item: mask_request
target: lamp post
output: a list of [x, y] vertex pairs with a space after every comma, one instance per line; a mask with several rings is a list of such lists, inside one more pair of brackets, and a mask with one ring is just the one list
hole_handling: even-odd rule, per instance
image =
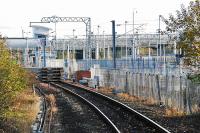
[[75, 42], [75, 38], [74, 34], [76, 30], [74, 28], [73, 30], [73, 59], [75, 59], [75, 47], [74, 44], [75, 46], [74, 40]]
[[[29, 64], [29, 56], [28, 52], [29, 52], [28, 39], [28, 34], [32, 32], [22, 32], [25, 33], [26, 33], [26, 51], [25, 49], [26, 53], [26, 66], [30, 65]], [[23, 34], [23, 35], [24, 35], [25, 34]]]
[[[118, 24], [115, 26], [120, 26], [125, 25], [125, 33], [122, 35], [125, 35], [125, 48], [126, 46], [125, 55], [127, 61], [128, 57], [128, 37], [127, 33], [131, 32], [129, 31], [127, 31], [127, 26], [129, 25], [133, 26], [133, 29], [130, 31], [133, 31], [132, 40], [133, 45], [132, 46], [132, 55], [133, 59], [135, 59], [137, 51], [135, 44], [135, 37], [134, 39], [135, 31], [134, 33], [135, 29], [137, 30], [141, 30], [138, 28], [140, 28], [146, 24], [134, 24], [135, 23], [133, 22], [133, 24], [129, 24], [128, 25], [128, 21], [124, 21], [126, 22], [123, 24]], [[135, 28], [134, 25], [139, 25], [139, 26]], [[133, 17], [133, 21], [134, 21], [134, 19]], [[132, 16], [134, 17], [134, 15]]]
[[[52, 45], [55, 45], [55, 41], [53, 42], [53, 39], [52, 42], [50, 42], [50, 46], [49, 45], [50, 49], [49, 49], [50, 55], [49, 56], [50, 65], [52, 67], [52, 61], [51, 61], [52, 60]], [[53, 37], [53, 36], [50, 35], [55, 32], [55, 31], [50, 32], [48, 36], [48, 39], [49, 37]], [[54, 36], [54, 37], [56, 37]], [[54, 44], [53, 44], [54, 43]]]
[[110, 21], [112, 22], [112, 38], [113, 52], [113, 68], [116, 69], [116, 45], [115, 44], [116, 40], [114, 39], [116, 39], [115, 26], [115, 20]]
[[98, 31], [97, 36], [97, 41], [96, 54], [96, 59], [99, 60], [99, 38], [100, 40], [99, 35], [99, 30], [100, 26], [98, 24], [97, 29], [97, 33]]
[[159, 27], [158, 31], [159, 35], [159, 41], [160, 51], [159, 56], [160, 54], [160, 60], [162, 55], [161, 52], [162, 54], [162, 50], [161, 47], [162, 49], [161, 42], [161, 35], [160, 22], [161, 15], [159, 15]]
[[134, 30], [135, 28], [134, 27], [135, 23], [134, 25], [135, 17], [135, 10], [133, 10], [133, 37], [132, 35], [133, 41], [132, 39], [133, 43], [132, 50], [132, 55], [135, 62], [135, 55], [136, 57], [135, 52], [136, 54], [135, 45], [134, 34]]
[[70, 53], [69, 55], [70, 49], [69, 43], [68, 41], [67, 50], [67, 59], [69, 62], [70, 56], [69, 57]]
[[[69, 41], [68, 43], [67, 41], [67, 54], [67, 59], [70, 60], [70, 53], [72, 53], [72, 60], [74, 58], [73, 54], [76, 53], [75, 50], [76, 47], [73, 45], [75, 45], [74, 41], [76, 40], [74, 39], [78, 37], [74, 35], [76, 34], [74, 32], [77, 30], [73, 29], [73, 34], [71, 35], [65, 35], [63, 36], [68, 37]], [[65, 44], [64, 42], [65, 46], [64, 47], [65, 47], [65, 49], [66, 49], [66, 42], [65, 40]], [[70, 46], [71, 43], [72, 46]]]
[[108, 42], [107, 47], [107, 59], [110, 60], [110, 47]]
[[125, 22], [125, 39], [126, 51], [126, 67], [127, 65], [127, 58], [128, 60], [127, 55], [128, 57], [127, 52], [127, 31], [126, 27], [128, 22], [126, 20]]
[[[63, 54], [62, 52], [63, 56], [63, 64], [65, 64], [64, 62], [65, 62], [64, 54], [65, 50], [65, 41], [64, 39], [63, 46]], [[63, 66], [64, 66], [65, 65], [63, 65]]]
[[105, 31], [103, 31], [103, 40], [104, 52], [104, 61], [106, 57], [105, 58], [106, 54], [105, 51], [106, 53], [105, 48]]
[[127, 46], [128, 48], [127, 44], [128, 46], [127, 41], [127, 33], [126, 26], [128, 22], [129, 21], [125, 21], [125, 32], [126, 44], [126, 61], [128, 58]]
[[38, 47], [37, 54], [37, 59], [35, 60], [38, 60], [38, 67], [40, 68], [41, 67], [40, 64], [41, 58], [40, 51], [40, 47], [38, 43], [37, 45], [37, 49]]
[[58, 45], [56, 41], [57, 41], [57, 25], [58, 21], [57, 18], [56, 20], [57, 16], [52, 16], [54, 20], [53, 23], [54, 23], [54, 27], [55, 31], [54, 29], [55, 35], [55, 43], [53, 43], [57, 46], [56, 47], [58, 51]]
[[76, 30], [74, 28], [73, 30], [73, 37], [74, 39], [74, 34]]
[[57, 23], [56, 25], [57, 21], [53, 22], [55, 23], [55, 27], [54, 25], [55, 31], [54, 29], [55, 33], [55, 42], [57, 38]]

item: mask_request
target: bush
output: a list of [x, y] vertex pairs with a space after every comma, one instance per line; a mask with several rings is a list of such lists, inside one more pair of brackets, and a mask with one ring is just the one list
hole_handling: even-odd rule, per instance
[[194, 74], [192, 75], [188, 75], [188, 79], [192, 81], [192, 83], [200, 84], [200, 74]]
[[0, 58], [0, 106], [1, 104], [0, 113], [0, 117], [1, 117], [9, 110], [9, 106], [11, 105], [15, 98], [17, 94], [27, 87], [27, 83], [26, 78], [25, 79], [26, 73], [26, 71], [17, 64], [15, 62], [11, 57], [9, 50], [6, 48], [4, 39], [0, 39], [0, 53], [1, 51]]

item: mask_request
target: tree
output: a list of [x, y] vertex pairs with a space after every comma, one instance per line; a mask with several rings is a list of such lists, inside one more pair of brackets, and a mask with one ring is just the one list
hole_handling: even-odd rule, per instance
[[187, 8], [183, 5], [181, 5], [181, 9], [179, 12], [177, 9], [176, 14], [176, 16], [175, 16], [171, 14], [168, 19], [165, 20], [166, 25], [167, 25], [166, 29], [167, 31], [172, 33], [176, 33], [177, 48], [181, 49], [183, 53], [183, 56], [184, 64], [189, 65], [196, 65], [200, 63], [200, 1], [198, 0], [194, 1], [192, 1], [190, 2], [188, 7]]
[[22, 90], [26, 88], [27, 83], [26, 78], [25, 79], [26, 74], [25, 70], [15, 63], [11, 58], [9, 50], [6, 48], [4, 39], [0, 38], [0, 106], [1, 104], [0, 113], [0, 118], [9, 108], [9, 107], [14, 100], [15, 96]]

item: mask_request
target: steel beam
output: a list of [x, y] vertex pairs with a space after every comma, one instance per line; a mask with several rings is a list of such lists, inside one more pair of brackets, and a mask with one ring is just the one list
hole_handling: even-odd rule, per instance
[[89, 17], [63, 17], [53, 16], [51, 17], [43, 17], [41, 20], [41, 22], [45, 22], [50, 23], [50, 22], [54, 23], [63, 22], [84, 22], [86, 26], [86, 46], [84, 47], [85, 49], [85, 55], [84, 55], [86, 59], [90, 59], [91, 57], [91, 51], [90, 53], [91, 47], [91, 18]]

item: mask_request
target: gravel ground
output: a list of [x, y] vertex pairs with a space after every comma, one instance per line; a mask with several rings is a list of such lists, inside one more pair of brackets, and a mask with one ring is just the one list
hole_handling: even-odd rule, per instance
[[117, 100], [120, 101], [125, 104], [143, 114], [147, 116], [158, 123], [162, 126], [169, 130], [170, 132], [175, 133], [200, 133], [200, 113], [198, 114], [189, 115], [185, 116], [166, 116], [165, 113], [165, 108], [158, 105], [148, 104], [143, 103], [138, 101], [130, 102], [120, 99], [117, 95], [110, 93], [99, 91], [99, 92], [104, 94]]
[[[183, 116], [166, 116], [165, 112], [166, 112], [164, 107], [160, 107], [159, 105], [154, 105], [146, 104], [142, 102], [138, 101], [131, 102], [125, 101], [119, 98], [117, 95], [110, 93], [100, 92], [115, 99], [120, 101], [125, 104], [131, 107], [141, 113], [147, 116], [161, 125], [169, 130], [170, 132], [175, 133], [200, 133], [200, 113], [191, 115]], [[77, 82], [76, 85], [78, 85]], [[87, 88], [89, 89], [88, 86]], [[82, 86], [81, 84], [80, 86]], [[107, 131], [109, 131], [108, 129]]]
[[54, 112], [52, 116], [51, 125], [51, 132], [61, 133], [66, 132], [70, 132], [70, 133], [74, 132], [79, 133], [97, 133], [101, 132], [105, 133], [109, 133], [111, 129], [100, 119], [99, 118], [88, 106], [83, 104], [78, 100], [72, 96], [71, 95], [62, 93], [61, 91], [56, 89], [52, 87], [51, 89], [44, 89], [44, 88], [48, 88], [46, 84], [43, 84], [43, 88], [44, 92], [47, 94], [53, 94], [55, 97], [56, 102], [55, 103], [55, 107], [58, 108]]
[[158, 131], [147, 124], [140, 120], [131, 113], [123, 108], [108, 101], [101, 97], [95, 95], [91, 93], [86, 92], [82, 89], [78, 89], [73, 87], [71, 87], [65, 84], [58, 84], [69, 89], [75, 92], [88, 100], [94, 104], [110, 119], [122, 133], [132, 132], [141, 133], [153, 133], [151, 132], [157, 133]]

